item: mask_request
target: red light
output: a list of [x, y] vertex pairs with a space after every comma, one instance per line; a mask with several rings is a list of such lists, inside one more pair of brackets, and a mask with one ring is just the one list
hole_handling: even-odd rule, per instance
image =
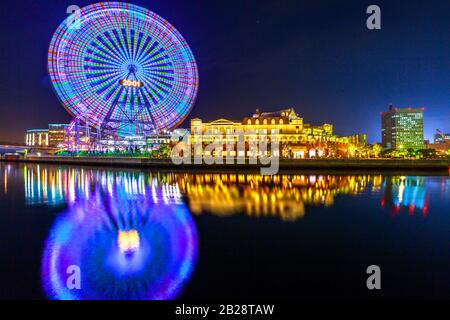
[[426, 217], [428, 213], [428, 206], [424, 206], [423, 210], [422, 211], [422, 217]]
[[400, 204], [397, 205], [392, 207], [392, 217], [394, 218], [399, 215], [400, 211]]

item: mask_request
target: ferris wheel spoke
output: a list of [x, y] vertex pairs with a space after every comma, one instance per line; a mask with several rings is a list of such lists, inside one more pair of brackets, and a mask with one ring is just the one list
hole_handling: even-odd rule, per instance
[[156, 104], [158, 103], [158, 99], [155, 96], [153, 92], [150, 88], [145, 87], [141, 90], [145, 93], [144, 97], [146, 97], [147, 102], [149, 97], [150, 98], [152, 103], [150, 105]]
[[122, 28], [121, 31], [122, 37], [125, 44], [125, 50], [127, 53], [130, 60], [133, 60], [133, 42], [131, 38], [132, 36], [132, 32], [133, 30], [129, 28], [126, 29]]
[[108, 84], [104, 84], [97, 89], [96, 90], [95, 92], [99, 95], [101, 95], [105, 93], [109, 88], [113, 87], [112, 82], [110, 82], [108, 86]]
[[162, 48], [159, 48], [159, 42], [157, 41], [153, 41], [150, 47], [144, 50], [143, 54], [143, 58], [139, 61], [143, 64], [145, 64], [153, 55], [157, 54], [158, 51], [163, 50]]
[[[146, 47], [151, 40], [151, 37], [147, 36], [146, 37], [142, 31], [140, 31], [139, 34], [138, 44], [136, 47], [136, 51], [134, 57], [135, 60], [139, 63], [141, 63], [140, 59], [141, 59], [142, 50]], [[144, 40], [145, 37], [145, 42]]]
[[147, 59], [144, 63], [148, 63], [147, 62], [151, 65], [162, 61], [170, 61], [169, 57], [166, 53], [165, 49], [163, 48], [161, 48], [150, 56]]
[[146, 42], [138, 58], [137, 59], [138, 63], [145, 64], [149, 57], [154, 54], [155, 51], [161, 48], [160, 46], [160, 42], [155, 39], [152, 34], [152, 36], [147, 36]]
[[92, 29], [93, 33], [89, 38], [90, 39], [94, 38], [94, 40], [89, 42], [93, 43], [99, 47], [108, 48], [109, 53], [110, 52], [112, 57], [115, 57], [114, 51], [112, 49], [109, 45], [110, 45], [108, 37], [106, 35], [107, 31], [104, 31], [101, 26], [105, 23], [97, 23], [92, 26], [93, 30]]
[[162, 63], [155, 63], [154, 61], [150, 61], [150, 60], [142, 64], [146, 69], [155, 70], [173, 70], [173, 65], [172, 61], [168, 60], [166, 62]]
[[133, 29], [132, 32], [132, 36], [131, 40], [132, 46], [132, 57], [134, 61], [136, 60], [136, 56], [140, 42], [141, 42], [143, 36], [141, 32], [138, 32], [136, 35], [136, 30]]
[[[113, 48], [109, 47], [110, 43], [106, 42], [106, 39], [102, 38], [100, 39], [103, 39], [98, 42], [93, 41], [90, 46], [94, 48], [92, 49], [88, 49], [87, 53], [99, 56], [104, 59], [110, 63], [113, 62], [120, 63], [120, 57], [117, 56], [117, 52], [114, 52]], [[97, 49], [101, 52], [95, 52], [97, 51], [93, 49]]]
[[166, 94], [168, 94], [173, 85], [170, 83], [165, 82], [160, 79], [154, 80], [156, 79], [152, 79], [151, 83], [152, 82], [156, 88], [162, 91]]
[[130, 58], [127, 52], [126, 51], [123, 41], [123, 39], [121, 39], [121, 33], [118, 32], [118, 30], [114, 29], [111, 31], [113, 35], [111, 38], [116, 45], [123, 59], [128, 59]]
[[[156, 91], [154, 92], [158, 92], [158, 96], [159, 96], [163, 97], [160, 92], [163, 91], [164, 94], [168, 94], [169, 92], [169, 90], [167, 90], [167, 86], [168, 87], [170, 86], [163, 83], [158, 79], [156, 79], [150, 78], [149, 81], [152, 85], [148, 87], [152, 87], [150, 88]], [[164, 85], [166, 88], [163, 88]]]
[[168, 85], [172, 85], [175, 79], [172, 77], [170, 77], [160, 73], [156, 73], [158, 74], [150, 74], [151, 78], [152, 77], [156, 76], [161, 79], [161, 81], [168, 84]]
[[121, 88], [115, 87], [110, 87], [108, 91], [104, 94], [105, 101], [110, 102], [112, 105], [117, 98], [117, 97], [120, 93]]
[[113, 52], [117, 59], [117, 62], [120, 63], [126, 56], [125, 54], [114, 38], [111, 35], [109, 31], [105, 31], [104, 34], [108, 42], [105, 43], [110, 44], [108, 45], [112, 46], [111, 51]]

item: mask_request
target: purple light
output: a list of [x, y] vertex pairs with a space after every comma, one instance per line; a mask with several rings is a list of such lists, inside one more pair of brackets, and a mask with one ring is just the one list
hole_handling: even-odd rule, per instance
[[[82, 199], [73, 204], [65, 213], [58, 217], [47, 240], [42, 261], [42, 283], [47, 296], [52, 299], [73, 300], [77, 299], [104, 300], [127, 299], [164, 300], [176, 298], [193, 271], [197, 257], [198, 243], [196, 227], [190, 214], [184, 204], [154, 204], [149, 196], [130, 199], [122, 186], [116, 186], [112, 195], [98, 188], [90, 196], [90, 200]], [[73, 265], [78, 266], [81, 272], [81, 289], [69, 289], [65, 283], [70, 276], [67, 272], [68, 268]], [[134, 249], [123, 251], [118, 242], [118, 235], [126, 238], [121, 241]]]

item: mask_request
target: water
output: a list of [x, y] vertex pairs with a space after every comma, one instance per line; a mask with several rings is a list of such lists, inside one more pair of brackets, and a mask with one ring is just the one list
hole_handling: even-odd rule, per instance
[[[0, 299], [152, 299], [273, 301], [306, 299], [421, 298], [450, 298], [450, 177], [444, 176], [298, 173], [268, 177], [245, 173], [213, 174], [173, 173], [81, 167], [0, 163]], [[366, 287], [366, 267], [373, 264], [380, 266], [382, 274], [382, 291], [369, 291]], [[77, 265], [81, 273], [80, 290], [67, 289], [68, 269]]]

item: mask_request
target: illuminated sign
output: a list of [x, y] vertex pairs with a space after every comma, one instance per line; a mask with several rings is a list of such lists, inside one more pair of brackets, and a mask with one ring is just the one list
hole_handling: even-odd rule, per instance
[[143, 87], [143, 83], [141, 81], [135, 80], [122, 79], [121, 81], [120, 79], [120, 84], [125, 87], [131, 87], [138, 88]]

